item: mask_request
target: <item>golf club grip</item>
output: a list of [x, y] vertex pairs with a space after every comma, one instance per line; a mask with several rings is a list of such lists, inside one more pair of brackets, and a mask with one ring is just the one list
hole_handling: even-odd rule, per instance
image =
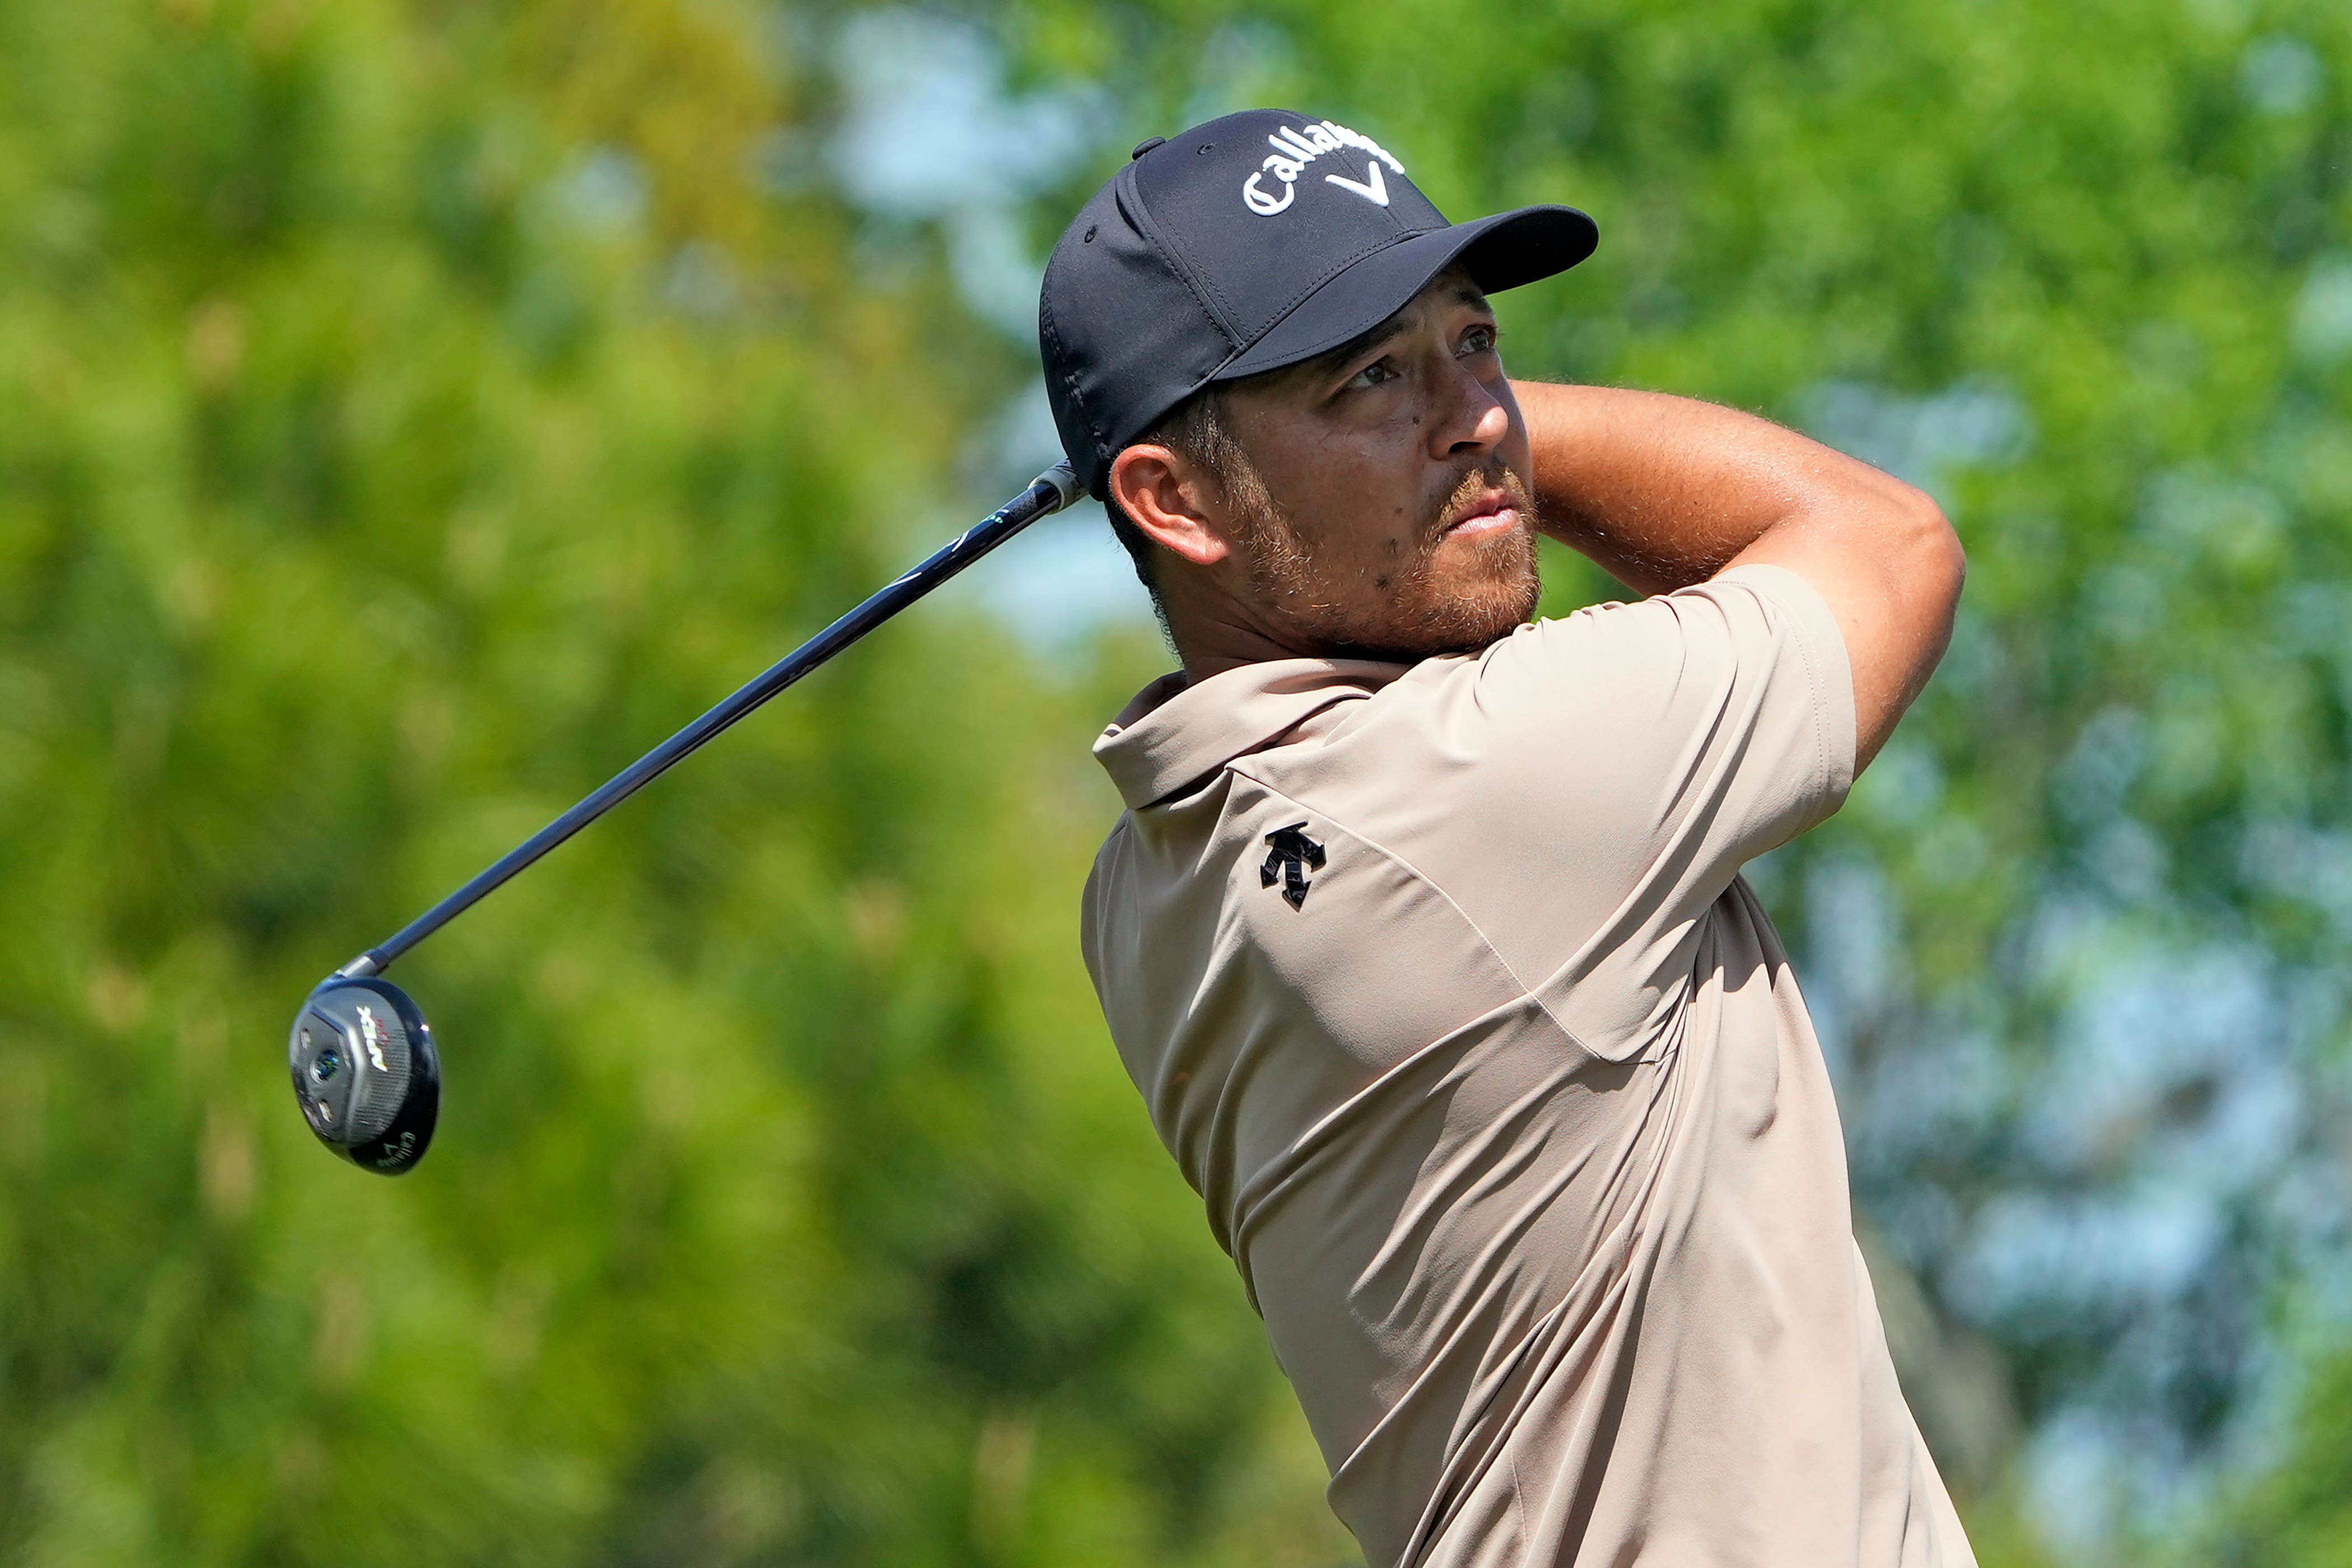
[[380, 973], [406, 952], [629, 795], [913, 602], [920, 598], [1036, 520], [1072, 504], [1078, 493], [1073, 470], [1066, 461], [1043, 472], [1017, 497], [871, 596], [667, 740], [391, 937], [335, 972], [343, 978]]

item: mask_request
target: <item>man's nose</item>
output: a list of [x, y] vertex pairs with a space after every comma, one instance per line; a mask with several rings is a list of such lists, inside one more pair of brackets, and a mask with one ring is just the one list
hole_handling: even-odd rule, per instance
[[1509, 430], [1509, 414], [1502, 402], [1482, 381], [1457, 364], [1452, 370], [1449, 387], [1450, 404], [1443, 416], [1436, 422], [1433, 456], [1442, 458], [1480, 455], [1498, 447]]

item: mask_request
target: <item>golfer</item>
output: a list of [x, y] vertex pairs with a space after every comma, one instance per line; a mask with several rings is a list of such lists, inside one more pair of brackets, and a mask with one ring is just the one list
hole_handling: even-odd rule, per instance
[[[1898, 1386], [1853, 1229], [1838, 1113], [1803, 998], [1741, 866], [1832, 814], [1945, 648], [1964, 563], [1938, 509], [1904, 483], [1758, 418], [1669, 395], [1509, 381], [1488, 297], [1575, 266], [1597, 241], [1582, 213], [1544, 205], [1449, 226], [1388, 151], [1349, 127], [1286, 111], [1248, 111], [1146, 145], [1083, 209], [1054, 251], [1040, 305], [1046, 378], [1067, 455], [1133, 554], [1183, 668], [1144, 689], [1094, 747], [1126, 803], [1085, 890], [1082, 944], [1114, 1040], [1156, 1126], [1234, 1262], [1330, 1467], [1329, 1501], [1375, 1565], [1953, 1565], [1973, 1557]], [[1536, 621], [1538, 531], [1585, 553], [1645, 599]]]

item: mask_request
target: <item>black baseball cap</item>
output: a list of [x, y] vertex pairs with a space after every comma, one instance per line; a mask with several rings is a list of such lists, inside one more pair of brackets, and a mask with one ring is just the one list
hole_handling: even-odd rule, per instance
[[1537, 205], [1452, 226], [1405, 175], [1402, 163], [1370, 138], [1331, 121], [1288, 110], [1256, 110], [1223, 116], [1168, 139], [1151, 138], [1083, 207], [1053, 250], [1040, 297], [1040, 342], [1049, 397], [1064, 447], [1084, 489], [1104, 500], [1110, 460], [1202, 386], [1295, 364], [1340, 346], [1386, 320], [1457, 259], [1489, 294], [1557, 274], [1587, 258], [1598, 241], [1593, 220], [1573, 207]]

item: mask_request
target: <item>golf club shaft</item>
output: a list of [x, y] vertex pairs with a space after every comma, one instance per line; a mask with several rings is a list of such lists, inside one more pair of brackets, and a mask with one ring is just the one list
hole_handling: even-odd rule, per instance
[[817, 667], [1035, 521], [1072, 503], [1078, 491], [1069, 465], [1060, 462], [1039, 476], [1019, 496], [846, 614], [656, 747], [379, 945], [337, 970], [338, 977], [378, 974], [413, 947], [644, 785]]

